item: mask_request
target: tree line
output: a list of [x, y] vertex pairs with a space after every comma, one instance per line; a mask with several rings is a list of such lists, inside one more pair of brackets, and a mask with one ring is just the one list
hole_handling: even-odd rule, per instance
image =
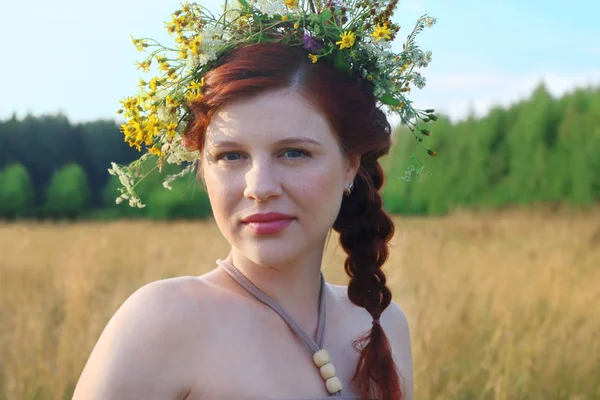
[[[497, 107], [481, 118], [471, 116], [455, 124], [441, 114], [437, 121], [423, 124], [424, 133], [417, 133], [426, 140], [420, 142], [408, 131], [401, 129], [394, 131], [394, 145], [390, 154], [382, 160], [389, 180], [384, 190], [384, 205], [390, 213], [429, 215], [446, 213], [455, 208], [494, 208], [517, 204], [554, 203], [583, 207], [589, 206], [600, 200], [600, 88], [578, 89], [558, 99], [553, 98], [544, 86], [540, 84], [529, 97], [507, 108]], [[148, 207], [141, 209], [131, 209], [126, 203], [116, 204], [118, 178], [107, 173], [111, 161], [124, 165], [141, 155], [125, 143], [116, 122], [107, 119], [72, 125], [64, 114], [38, 117], [28, 116], [20, 120], [15, 117], [0, 122], [0, 218], [12, 219], [19, 218], [146, 218], [202, 218], [211, 214], [209, 202], [204, 191], [191, 175], [174, 183], [172, 192], [160, 185], [165, 175], [178, 172], [177, 166], [167, 166], [160, 175], [157, 170], [136, 188]], [[438, 156], [430, 158], [420, 145], [434, 149]]]

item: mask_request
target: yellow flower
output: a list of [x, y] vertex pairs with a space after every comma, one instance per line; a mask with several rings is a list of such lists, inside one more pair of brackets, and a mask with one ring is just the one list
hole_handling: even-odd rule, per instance
[[189, 103], [193, 103], [198, 101], [202, 98], [202, 94], [200, 91], [196, 90], [190, 90], [186, 92], [185, 97], [188, 102]]
[[188, 88], [192, 90], [197, 90], [201, 89], [204, 85], [204, 78], [203, 76], [200, 82], [193, 80], [189, 83]]
[[387, 39], [391, 39], [391, 35], [390, 37], [391, 32], [390, 28], [386, 25], [378, 24], [375, 28], [373, 33], [370, 35], [375, 38], [376, 38], [378, 42], [383, 38]]
[[142, 69], [144, 73], [145, 72], [148, 72], [150, 68], [151, 64], [151, 59], [148, 60], [144, 62], [139, 62], [138, 65], [138, 69]]
[[201, 40], [201, 36], [199, 35], [192, 40], [189, 46], [191, 51], [196, 55], [199, 55], [200, 53]]
[[336, 44], [340, 45], [340, 50], [345, 49], [343, 48], [348, 48], [352, 47], [355, 41], [355, 35], [354, 33], [349, 31], [345, 31], [341, 37], [341, 40], [336, 42]]
[[157, 91], [157, 87], [161, 85], [163, 83], [156, 77], [155, 77], [151, 79], [149, 83], [149, 86], [152, 92], [156, 92]]
[[299, 28], [299, 24], [297, 21], [294, 25], [294, 29], [298, 29]]
[[[168, 62], [164, 61], [165, 62], [159, 62], [159, 69], [163, 71], [168, 72], [170, 68], [170, 66]], [[164, 60], [166, 60], [165, 58]]]
[[290, 9], [294, 9], [297, 5], [298, 4], [298, 0], [284, 0], [284, 4]]
[[167, 126], [167, 132], [170, 137], [174, 137], [177, 133], [176, 131], [177, 125], [178, 124], [174, 122], [170, 122]]
[[368, 75], [367, 78], [368, 81], [372, 81], [373, 78], [372, 75]]
[[165, 103], [166, 107], [171, 109], [173, 108], [177, 108], [179, 105], [179, 103], [169, 95], [167, 95], [165, 101]]
[[316, 63], [318, 59], [318, 57], [316, 55], [310, 54], [307, 56], [311, 59], [312, 63]]
[[281, 20], [285, 22], [285, 21], [289, 21], [287, 20], [289, 19], [287, 15], [285, 15], [281, 17]]
[[158, 156], [164, 156], [164, 154], [161, 150], [160, 146], [156, 144], [151, 148], [150, 147], [149, 152]]
[[135, 39], [131, 34], [130, 36], [132, 41], [134, 45], [138, 51], [143, 51], [146, 46], [147, 48], [147, 43], [144, 42], [146, 41], [139, 39]]
[[246, 14], [239, 17], [237, 23], [238, 21], [238, 27], [241, 28], [246, 24], [249, 22], [249, 17], [252, 15], [250, 14]]

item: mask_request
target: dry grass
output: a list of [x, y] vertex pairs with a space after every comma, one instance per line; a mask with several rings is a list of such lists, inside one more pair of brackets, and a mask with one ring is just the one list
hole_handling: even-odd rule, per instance
[[[393, 242], [393, 255], [386, 269], [396, 302], [405, 310], [411, 326], [415, 372], [415, 387], [417, 399], [600, 399], [600, 210], [580, 214], [522, 210], [487, 214], [459, 213], [443, 218], [397, 218], [397, 234]], [[0, 224], [0, 399], [69, 399], [84, 364], [107, 321], [129, 295], [147, 282], [179, 275], [199, 275], [214, 267], [214, 259], [225, 256], [228, 246], [213, 223], [181, 223], [121, 222], [73, 224]], [[337, 284], [347, 284], [341, 265], [343, 254], [332, 239], [326, 258], [324, 271], [328, 281]]]

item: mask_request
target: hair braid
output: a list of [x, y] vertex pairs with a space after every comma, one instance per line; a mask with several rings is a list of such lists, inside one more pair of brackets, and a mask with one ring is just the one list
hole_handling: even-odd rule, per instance
[[[378, 191], [383, 185], [384, 173], [374, 154], [365, 154], [361, 159], [361, 165], [355, 184], [356, 188], [352, 195], [344, 199], [340, 213], [333, 228], [340, 233], [340, 244], [348, 255], [345, 262], [345, 270], [351, 279], [348, 286], [348, 295], [351, 302], [366, 309], [374, 319], [378, 319], [391, 302], [392, 294], [386, 283], [386, 276], [381, 268], [389, 254], [388, 243], [394, 233], [394, 224], [382, 207], [382, 198]], [[390, 343], [381, 325], [374, 322], [371, 330], [353, 342], [354, 349], [360, 353], [356, 370], [352, 380], [362, 398], [374, 398], [388, 400], [402, 400], [403, 396], [400, 386], [399, 373], [392, 358]], [[374, 387], [369, 384], [372, 380]]]

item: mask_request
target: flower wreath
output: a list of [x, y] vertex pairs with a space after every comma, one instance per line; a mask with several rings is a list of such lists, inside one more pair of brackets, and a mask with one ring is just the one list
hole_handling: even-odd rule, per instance
[[309, 51], [308, 57], [314, 63], [323, 58], [336, 69], [373, 83], [375, 98], [392, 112], [399, 115], [402, 123], [408, 127], [424, 149], [432, 156], [436, 155], [435, 151], [425, 148], [421, 143], [423, 139], [416, 131], [425, 136], [431, 135], [428, 130], [418, 128], [419, 120], [426, 122], [438, 120], [433, 109], [415, 110], [407, 96], [411, 83], [421, 90], [425, 85], [425, 79], [414, 69], [426, 67], [431, 60], [431, 51], [423, 52], [415, 45], [415, 37], [426, 27], [431, 27], [437, 20], [426, 15], [420, 17], [403, 45], [403, 51], [397, 55], [391, 51], [391, 44], [401, 27], [390, 21], [399, 0], [348, 0], [348, 4], [343, 4], [338, 0], [329, 0], [326, 4], [319, 0], [234, 0], [229, 6], [226, 0], [222, 14], [217, 18], [206, 8], [195, 3], [182, 3], [181, 8], [172, 14], [172, 20], [165, 24], [169, 34], [175, 37], [175, 47], [165, 47], [151, 38], [131, 39], [138, 51], [152, 50], [145, 60], [138, 63], [138, 68], [145, 72], [149, 71], [153, 62], [157, 63], [160, 74], [147, 81], [140, 79], [138, 95], [122, 99], [118, 113], [124, 115], [126, 121], [121, 126], [125, 141], [141, 151], [143, 145], [147, 152], [126, 167], [112, 163], [108, 173], [118, 176], [122, 185], [117, 203], [128, 200], [131, 207], [144, 207], [133, 189], [149, 173], [141, 174], [141, 163], [151, 157], [156, 157], [156, 168], [161, 169], [165, 162], [171, 164], [189, 163], [180, 173], [167, 176], [163, 183], [164, 188], [171, 189], [170, 182], [192, 171], [199, 155], [184, 149], [181, 133], [192, 116], [189, 104], [201, 98], [205, 74], [213, 67], [220, 56], [240, 44], [276, 41], [292, 46], [301, 46]]

